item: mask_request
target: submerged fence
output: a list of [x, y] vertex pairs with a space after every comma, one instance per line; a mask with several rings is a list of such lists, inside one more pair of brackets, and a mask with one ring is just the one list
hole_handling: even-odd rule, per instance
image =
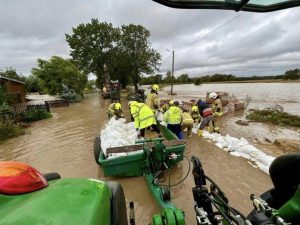
[[29, 110], [44, 110], [50, 112], [50, 108], [48, 104], [39, 104], [35, 105], [16, 105], [12, 107], [12, 110], [15, 115], [18, 115], [25, 112]]

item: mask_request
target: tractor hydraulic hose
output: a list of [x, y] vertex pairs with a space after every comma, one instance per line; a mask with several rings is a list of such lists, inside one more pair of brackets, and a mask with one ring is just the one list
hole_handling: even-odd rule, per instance
[[185, 175], [183, 179], [178, 182], [174, 184], [170, 184], [170, 180], [169, 183], [169, 185], [159, 184], [160, 183], [155, 183], [155, 180], [154, 183], [156, 184], [163, 187], [167, 187], [171, 188], [169, 187], [174, 187], [184, 182], [188, 176], [190, 172], [191, 167], [189, 158], [185, 156], [184, 156], [187, 160], [188, 161], [188, 165], [189, 165], [187, 174]]
[[[243, 220], [246, 220], [246, 217], [244, 215], [234, 208], [229, 206], [227, 202], [227, 197], [225, 201], [224, 202], [224, 198], [223, 200], [221, 196], [220, 198], [217, 199], [222, 202], [223, 206], [224, 206], [228, 209], [235, 214], [236, 214], [240, 215]], [[205, 174], [205, 178], [209, 180], [218, 190], [218, 191], [222, 193], [222, 196], [224, 192], [221, 189], [211, 178], [206, 175]], [[219, 202], [215, 202], [216, 204], [220, 204]]]

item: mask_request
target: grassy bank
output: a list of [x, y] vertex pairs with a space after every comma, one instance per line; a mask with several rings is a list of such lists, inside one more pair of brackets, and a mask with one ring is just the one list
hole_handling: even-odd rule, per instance
[[293, 115], [283, 111], [283, 110], [279, 108], [273, 107], [274, 108], [269, 108], [262, 110], [253, 110], [248, 113], [246, 117], [249, 120], [260, 122], [267, 122], [279, 125], [285, 125], [297, 127], [300, 127], [300, 116], [296, 115]]

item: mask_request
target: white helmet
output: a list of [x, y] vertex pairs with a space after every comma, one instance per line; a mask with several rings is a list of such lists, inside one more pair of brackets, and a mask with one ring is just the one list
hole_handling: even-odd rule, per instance
[[217, 98], [217, 94], [215, 92], [211, 92], [208, 97], [211, 99], [216, 99]]

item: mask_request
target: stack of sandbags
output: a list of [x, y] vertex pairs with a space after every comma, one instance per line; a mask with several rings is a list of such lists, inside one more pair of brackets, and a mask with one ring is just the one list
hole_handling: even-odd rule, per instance
[[126, 146], [130, 145], [134, 145], [137, 138], [138, 133], [134, 127], [134, 122], [126, 123], [126, 120], [122, 118], [117, 120], [113, 117], [108, 121], [108, 122], [105, 127], [101, 132], [101, 148], [104, 154], [108, 157], [113, 157], [125, 155], [129, 154], [127, 153], [112, 153], [108, 155], [106, 153], [107, 148], [116, 147]]

